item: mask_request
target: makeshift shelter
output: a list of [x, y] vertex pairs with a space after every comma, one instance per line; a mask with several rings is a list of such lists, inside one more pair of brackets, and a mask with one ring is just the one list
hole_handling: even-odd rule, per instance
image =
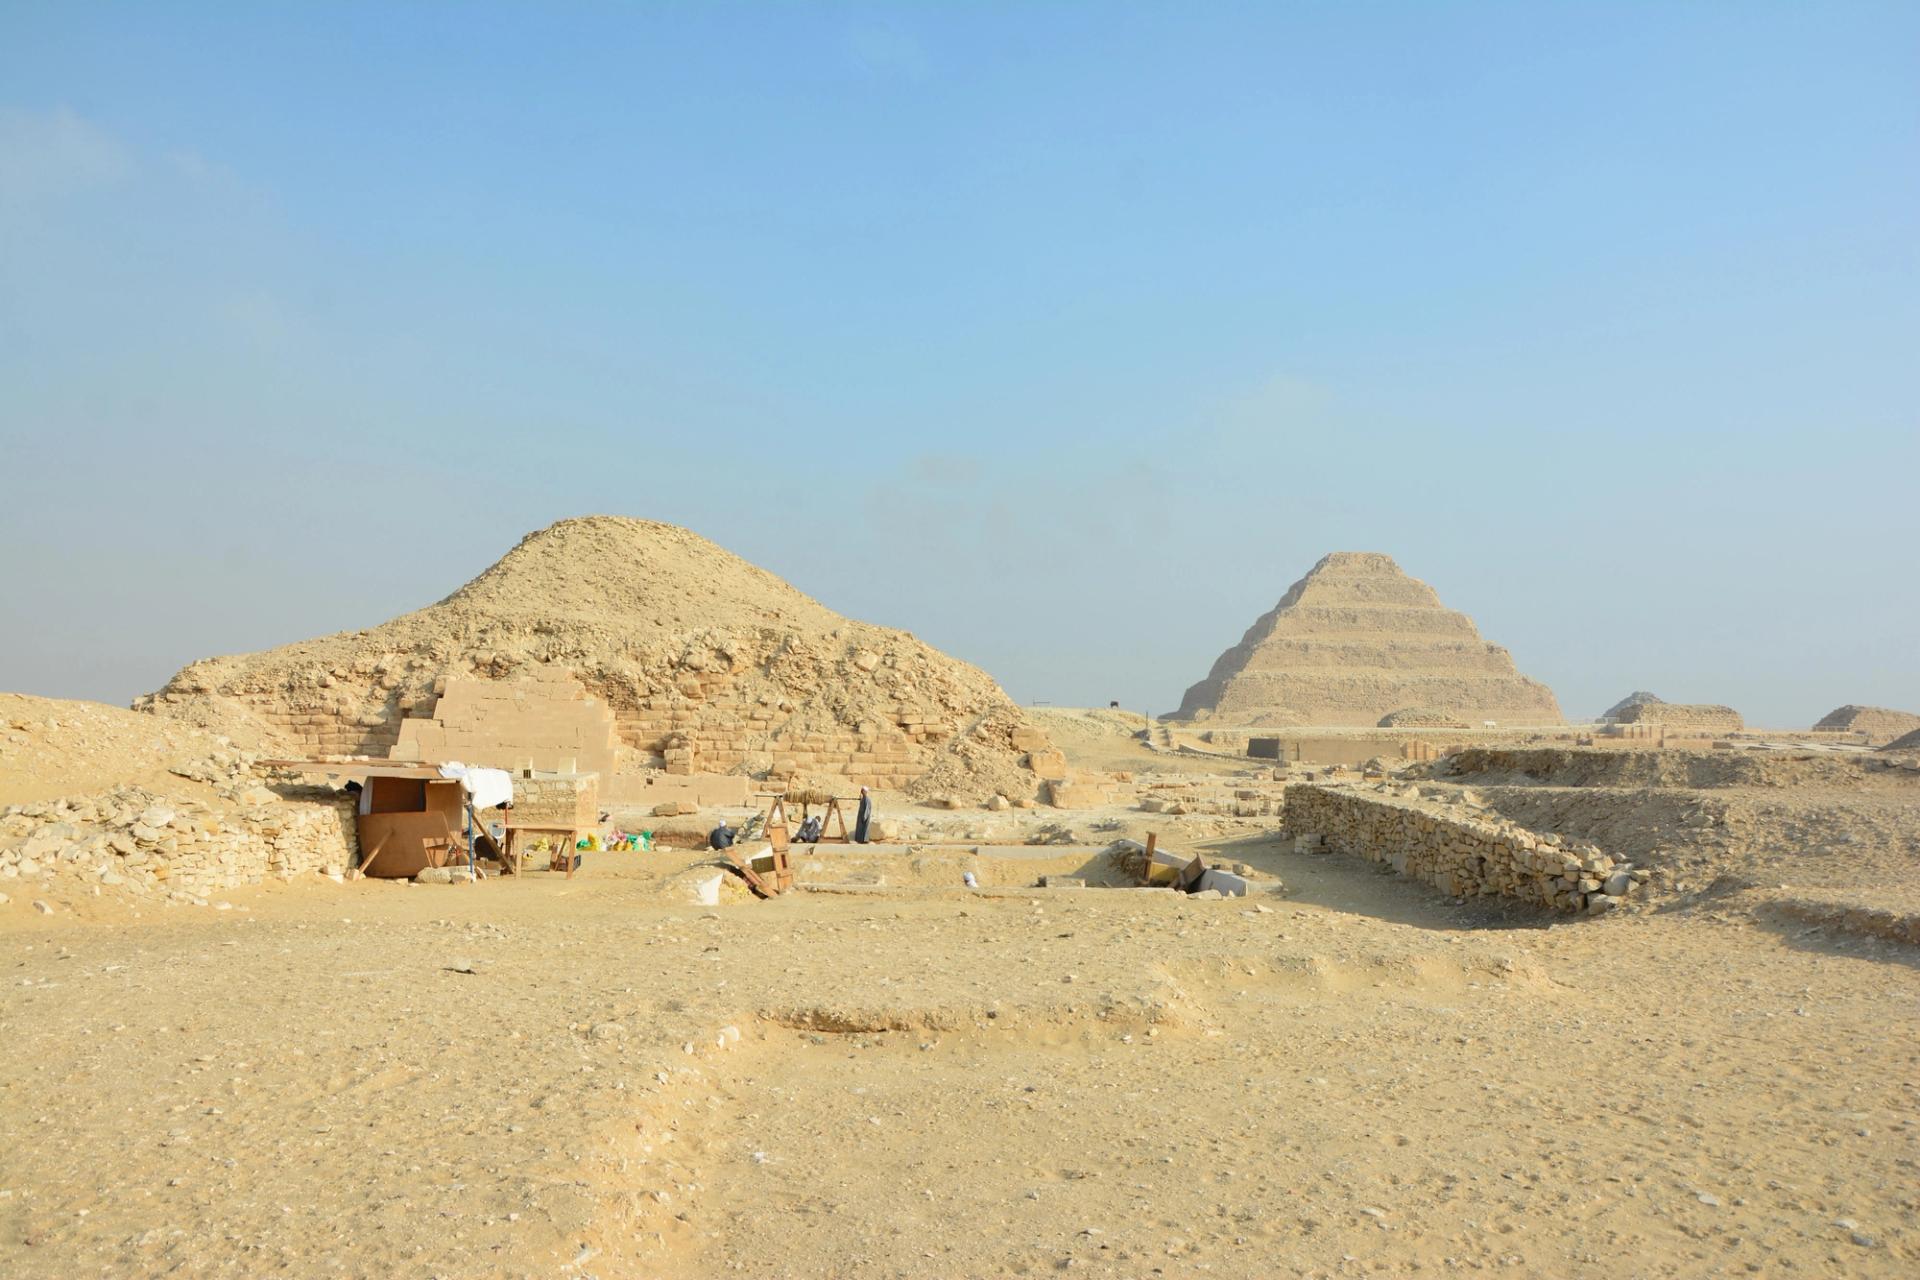
[[412, 878], [425, 868], [471, 864], [478, 851], [472, 845], [490, 839], [476, 813], [512, 802], [511, 776], [499, 770], [473, 769], [457, 764], [404, 764], [379, 762], [267, 761], [268, 765], [317, 774], [360, 787], [357, 831], [360, 850], [359, 873], [374, 878]]

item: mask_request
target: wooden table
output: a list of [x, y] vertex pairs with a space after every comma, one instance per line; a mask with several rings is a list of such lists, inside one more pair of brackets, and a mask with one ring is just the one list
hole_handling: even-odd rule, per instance
[[565, 837], [564, 849], [567, 860], [567, 878], [573, 878], [579, 835], [578, 828], [570, 826], [509, 824], [506, 829], [504, 855], [515, 876], [523, 874], [524, 851], [518, 838], [522, 833], [531, 833]]

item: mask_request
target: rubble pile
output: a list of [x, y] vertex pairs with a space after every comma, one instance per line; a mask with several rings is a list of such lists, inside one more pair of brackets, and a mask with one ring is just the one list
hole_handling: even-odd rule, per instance
[[338, 875], [351, 863], [354, 852], [354, 805], [350, 796], [311, 796], [289, 803], [270, 788], [248, 783], [233, 790], [231, 806], [211, 805], [194, 799], [165, 796], [140, 786], [119, 787], [102, 794], [11, 806], [0, 811], [0, 882], [17, 881], [24, 888], [58, 884], [64, 889], [99, 887], [132, 896], [159, 896], [171, 901], [207, 905], [207, 895], [222, 889], [313, 872]]

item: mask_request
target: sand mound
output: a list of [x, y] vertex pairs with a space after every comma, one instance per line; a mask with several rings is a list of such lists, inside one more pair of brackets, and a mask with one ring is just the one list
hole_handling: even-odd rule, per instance
[[0, 694], [0, 877], [58, 911], [85, 915], [112, 901], [149, 899], [206, 904], [207, 894], [236, 885], [345, 866], [351, 851], [352, 800], [294, 786], [267, 787], [253, 754], [226, 738], [192, 726], [99, 704]]
[[24, 804], [105, 792], [121, 786], [142, 786], [164, 793], [204, 798], [199, 775], [225, 775], [242, 754], [234, 740], [185, 724], [173, 723], [103, 704], [0, 693], [0, 805]]
[[1881, 750], [1890, 751], [1920, 751], [1920, 727], [1885, 745]]
[[1848, 704], [1832, 711], [1813, 726], [1816, 731], [1855, 732], [1865, 735], [1870, 745], [1884, 745], [1920, 730], [1920, 715], [1879, 707]]
[[[341, 633], [256, 654], [196, 661], [135, 707], [201, 723], [252, 723], [274, 734], [284, 749], [306, 753], [388, 755], [407, 716], [430, 717], [449, 678], [510, 680], [539, 671], [564, 670], [611, 710], [626, 754], [620, 768], [665, 767], [670, 750], [680, 771], [825, 773], [879, 785], [908, 785], [939, 764], [948, 790], [1032, 789], [1032, 777], [999, 776], [1018, 767], [1012, 736], [1020, 713], [991, 677], [900, 632], [843, 618], [780, 579], [690, 532], [671, 525], [619, 517], [568, 519], [528, 536], [499, 562], [441, 602], [365, 631]], [[981, 787], [957, 785], [984, 771]]]
[[1451, 707], [1463, 718], [1560, 724], [1562, 714], [1550, 689], [1518, 673], [1507, 650], [1484, 641], [1467, 615], [1444, 608], [1431, 587], [1406, 575], [1388, 555], [1338, 551], [1323, 558], [1215, 662], [1207, 678], [1189, 688], [1174, 719], [1196, 719], [1205, 714], [1237, 724], [1293, 723], [1375, 727], [1388, 712], [1411, 707]]

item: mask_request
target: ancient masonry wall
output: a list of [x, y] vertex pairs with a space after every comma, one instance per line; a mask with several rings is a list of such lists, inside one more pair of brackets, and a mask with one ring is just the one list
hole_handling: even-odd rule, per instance
[[1498, 896], [1568, 912], [1602, 913], [1635, 890], [1646, 875], [1618, 862], [1594, 846], [1568, 842], [1494, 818], [1452, 816], [1398, 796], [1346, 788], [1294, 783], [1285, 790], [1285, 827], [1294, 837], [1321, 837], [1333, 850], [1384, 864], [1453, 896]]
[[645, 762], [675, 774], [767, 768], [778, 776], [795, 772], [843, 775], [853, 784], [886, 789], [901, 788], [924, 772], [926, 749], [941, 745], [960, 732], [958, 723], [927, 719], [923, 710], [905, 705], [893, 709], [890, 720], [864, 722], [850, 730], [793, 732], [781, 728], [789, 713], [732, 689], [729, 675], [715, 673], [682, 673], [676, 695], [643, 698], [637, 707], [615, 711], [620, 740], [645, 756]]
[[447, 678], [431, 716], [415, 716], [405, 720], [392, 756], [396, 759], [477, 763], [499, 768], [513, 768], [527, 762], [541, 770], [568, 770], [610, 777], [618, 770], [619, 754], [613, 717], [599, 699], [591, 697], [570, 673], [561, 669], [511, 681]]
[[354, 797], [316, 790], [286, 799], [263, 787], [229, 810], [160, 796], [136, 786], [101, 794], [0, 809], [0, 883], [24, 892], [57, 876], [133, 897], [151, 897], [204, 904], [207, 895], [223, 889], [311, 872], [338, 873], [352, 864], [357, 847]]
[[[344, 691], [344, 679], [321, 691], [240, 696], [239, 700], [285, 738], [295, 755], [458, 758], [510, 768], [527, 757], [547, 769], [573, 758], [581, 771], [612, 760], [603, 776], [652, 768], [678, 775], [746, 770], [845, 776], [850, 784], [898, 790], [924, 773], [934, 750], [958, 735], [965, 726], [907, 702], [885, 709], [858, 725], [823, 731], [791, 728], [793, 710], [736, 688], [730, 673], [682, 672], [673, 691], [645, 697], [632, 706], [580, 687], [543, 689], [531, 700], [515, 690], [521, 681], [491, 681], [455, 677], [439, 687], [453, 699], [429, 693], [409, 703], [396, 689], [379, 684], [356, 697]], [[611, 711], [616, 737], [611, 743], [600, 737], [591, 721]], [[484, 746], [496, 727], [508, 747], [503, 755]]]

